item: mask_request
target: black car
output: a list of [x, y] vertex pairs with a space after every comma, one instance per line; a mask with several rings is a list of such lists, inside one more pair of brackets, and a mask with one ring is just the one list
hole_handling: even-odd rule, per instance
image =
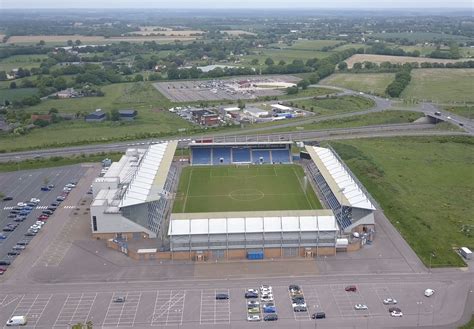
[[13, 200], [13, 197], [9, 196], [5, 196], [3, 199], [3, 201], [9, 201]]
[[20, 212], [20, 210], [11, 210], [10, 213], [13, 214], [19, 214]]
[[56, 206], [49, 206], [48, 205], [47, 210], [50, 210], [54, 212], [57, 208]]
[[274, 313], [269, 314], [265, 315], [264, 320], [265, 321], [274, 321], [278, 320], [278, 315]]
[[29, 243], [29, 241], [25, 240], [23, 240], [16, 243], [19, 245], [28, 245]]
[[305, 301], [303, 297], [299, 297], [295, 298], [292, 298], [292, 302], [295, 303], [300, 304], [305, 302]]
[[319, 312], [312, 314], [311, 318], [314, 319], [322, 319], [326, 318], [326, 316], [324, 312]]
[[293, 290], [299, 291], [301, 290], [299, 286], [297, 285], [291, 284], [293, 285], [289, 285], [289, 289], [290, 291]]
[[6, 217], [9, 218], [15, 218], [18, 216], [15, 214], [10, 214]]
[[6, 232], [10, 232], [14, 231], [15, 228], [11, 226], [7, 226], [3, 228], [3, 231]]
[[42, 212], [43, 214], [52, 215], [53, 213], [53, 211], [49, 209], [44, 210]]
[[388, 313], [397, 312], [401, 312], [401, 309], [397, 307], [390, 307], [388, 311], [390, 312]]
[[24, 208], [19, 206], [15, 206], [11, 209], [14, 210], [18, 210], [20, 211]]
[[29, 231], [23, 235], [26, 236], [35, 236], [36, 234], [36, 233]]
[[54, 202], [50, 204], [52, 205], [50, 206], [54, 207], [58, 207], [60, 203], [58, 202]]
[[10, 260], [2, 259], [4, 260], [0, 260], [0, 265], [5, 266], [11, 265], [11, 261]]
[[27, 218], [23, 217], [17, 217], [13, 220], [16, 222], [21, 222], [25, 220]]
[[258, 294], [253, 292], [246, 292], [245, 294], [245, 298], [258, 298]]
[[229, 299], [229, 295], [225, 293], [218, 293], [215, 298], [217, 299], [215, 300], [225, 300]]
[[7, 253], [7, 254], [11, 256], [13, 256], [20, 255], [20, 251], [14, 250], [12, 250]]

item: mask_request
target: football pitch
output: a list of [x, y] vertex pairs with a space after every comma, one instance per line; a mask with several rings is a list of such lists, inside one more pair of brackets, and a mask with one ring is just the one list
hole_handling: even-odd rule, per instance
[[297, 210], [322, 209], [321, 205], [310, 184], [305, 182], [303, 169], [297, 165], [259, 165], [237, 166], [193, 166], [184, 168], [180, 178], [178, 190], [173, 207], [173, 212], [178, 213], [203, 212], [248, 211], [281, 210]]

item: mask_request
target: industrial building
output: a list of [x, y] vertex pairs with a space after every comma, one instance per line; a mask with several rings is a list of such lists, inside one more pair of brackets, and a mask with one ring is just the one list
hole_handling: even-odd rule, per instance
[[312, 160], [307, 164], [307, 171], [318, 188], [320, 193], [323, 197], [323, 201], [334, 213], [342, 233], [360, 232], [361, 233], [373, 233], [375, 224], [374, 213], [376, 209], [372, 202], [369, 194], [333, 150], [328, 148], [307, 145], [305, 148]]
[[260, 254], [262, 258], [272, 258], [296, 256], [302, 256], [313, 257], [319, 255], [335, 255], [338, 229], [334, 213], [330, 210], [294, 210], [292, 211], [262, 211], [240, 212], [204, 213], [180, 213], [171, 215], [168, 233], [170, 240], [170, 248], [173, 253], [189, 254], [191, 258], [202, 257], [212, 259], [242, 259], [248, 257], [249, 253]]
[[128, 149], [118, 162], [114, 162], [102, 177], [96, 178], [92, 185], [94, 199], [90, 207], [92, 235], [98, 238], [109, 239], [118, 237], [126, 239], [155, 238], [160, 230], [163, 220], [169, 211], [171, 187], [173, 183], [177, 178], [177, 169], [171, 164], [177, 145], [176, 141], [169, 142], [152, 145], [144, 149]]

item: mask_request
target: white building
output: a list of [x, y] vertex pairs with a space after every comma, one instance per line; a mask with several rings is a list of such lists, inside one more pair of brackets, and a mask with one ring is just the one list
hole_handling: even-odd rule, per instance
[[91, 205], [91, 225], [93, 236], [106, 239], [113, 238], [120, 236], [128, 238], [137, 237], [156, 237], [167, 211], [170, 187], [176, 178], [176, 171], [172, 165], [172, 161], [177, 145], [177, 141], [152, 145], [147, 148], [128, 149], [119, 161], [113, 163], [103, 177], [99, 177], [93, 182], [92, 187], [94, 200]]
[[287, 112], [292, 111], [293, 111], [293, 108], [291, 107], [286, 106], [279, 104], [271, 104], [271, 106], [272, 110], [287, 111]]
[[265, 110], [257, 108], [251, 107], [249, 108], [244, 108], [243, 113], [251, 116], [257, 118], [264, 117], [269, 115], [269, 112]]

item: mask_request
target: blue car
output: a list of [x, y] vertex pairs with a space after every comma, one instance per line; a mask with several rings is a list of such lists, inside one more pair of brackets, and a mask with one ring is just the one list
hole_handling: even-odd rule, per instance
[[263, 310], [264, 313], [276, 313], [276, 309], [275, 306], [266, 306], [268, 307], [264, 307]]
[[27, 206], [25, 206], [25, 208], [24, 206], [22, 210], [31, 211], [33, 210], [33, 207]]
[[42, 186], [44, 187], [41, 187], [41, 191], [50, 191], [50, 188], [46, 186]]
[[0, 239], [5, 239], [8, 237], [5, 235], [0, 233]]

